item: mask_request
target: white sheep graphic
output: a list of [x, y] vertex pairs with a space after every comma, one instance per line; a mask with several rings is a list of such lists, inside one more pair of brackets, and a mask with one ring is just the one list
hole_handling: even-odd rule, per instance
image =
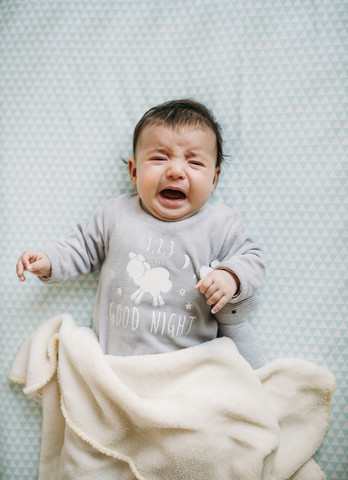
[[146, 293], [150, 293], [153, 298], [153, 306], [156, 307], [164, 305], [164, 301], [161, 295], [161, 292], [167, 293], [172, 288], [172, 283], [169, 279], [169, 271], [161, 267], [152, 268], [145, 260], [145, 259], [142, 255], [132, 252], [128, 254], [131, 259], [127, 265], [127, 272], [133, 279], [136, 285], [140, 287], [131, 295], [131, 299], [137, 304], [139, 304], [145, 292]]

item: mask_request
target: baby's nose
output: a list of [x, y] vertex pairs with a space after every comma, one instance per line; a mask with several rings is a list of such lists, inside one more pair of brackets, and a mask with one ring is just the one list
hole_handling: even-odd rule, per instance
[[185, 176], [185, 167], [184, 163], [180, 160], [172, 160], [168, 163], [167, 174], [168, 178], [184, 178]]

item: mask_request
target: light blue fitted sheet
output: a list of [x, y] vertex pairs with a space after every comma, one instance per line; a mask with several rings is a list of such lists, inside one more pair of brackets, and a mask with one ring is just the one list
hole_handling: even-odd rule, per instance
[[25, 248], [37, 248], [69, 232], [76, 222], [89, 217], [93, 210], [111, 196], [130, 191], [126, 165], [120, 160], [130, 155], [133, 126], [148, 107], [171, 98], [192, 97], [209, 105], [223, 125], [226, 153], [230, 155], [215, 196], [242, 211], [250, 231], [268, 252], [268, 277], [261, 307], [251, 318], [270, 360], [281, 357], [299, 357], [329, 368], [336, 376], [337, 385], [333, 401], [330, 429], [316, 458], [330, 480], [347, 479], [347, 316], [345, 283], [346, 239], [344, 221], [346, 198], [347, 131], [345, 127], [347, 111], [346, 89], [347, 3], [342, 0], [254, 0], [230, 0], [48, 1], [2, 0], [0, 6], [2, 51], [1, 166], [0, 228], [1, 266], [0, 272], [1, 332], [1, 479], [36, 479], [40, 439], [40, 408], [22, 395], [20, 388], [7, 382], [8, 370], [21, 343], [40, 323], [59, 312], [70, 312], [82, 326], [90, 323], [93, 300], [97, 283], [97, 274], [48, 288], [29, 276], [25, 285], [18, 282], [14, 271], [17, 258]]

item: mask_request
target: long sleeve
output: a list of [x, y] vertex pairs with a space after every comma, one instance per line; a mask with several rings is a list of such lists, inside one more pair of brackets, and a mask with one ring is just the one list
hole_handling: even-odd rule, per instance
[[99, 269], [104, 260], [107, 240], [106, 217], [105, 206], [97, 209], [89, 221], [85, 223], [79, 223], [71, 234], [65, 238], [47, 246], [43, 250], [50, 259], [52, 268], [51, 278], [42, 280], [48, 283], [54, 283], [63, 282], [68, 279], [89, 273]]
[[254, 242], [244, 230], [242, 218], [236, 213], [227, 232], [223, 247], [217, 260], [212, 263], [213, 268], [221, 268], [229, 270], [235, 273], [240, 281], [240, 294], [230, 302], [239, 302], [244, 299], [252, 296], [263, 285], [266, 275], [265, 254], [261, 247]]

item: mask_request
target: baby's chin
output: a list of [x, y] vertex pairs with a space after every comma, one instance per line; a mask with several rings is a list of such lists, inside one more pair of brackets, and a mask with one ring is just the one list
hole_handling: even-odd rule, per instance
[[156, 206], [157, 205], [149, 206], [145, 205], [145, 209], [156, 218], [162, 221], [171, 222], [176, 222], [187, 219], [195, 214], [199, 209], [188, 208], [187, 204], [178, 206], [164, 207], [162, 205]]

